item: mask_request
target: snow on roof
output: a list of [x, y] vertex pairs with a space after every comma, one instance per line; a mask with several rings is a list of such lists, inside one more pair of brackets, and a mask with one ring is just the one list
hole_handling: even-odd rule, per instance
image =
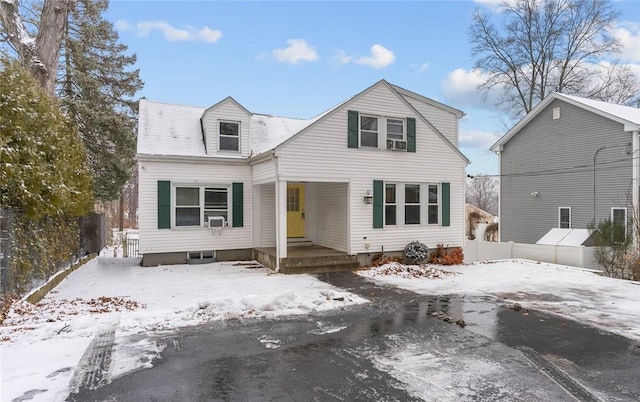
[[162, 103], [141, 99], [139, 110], [139, 123], [137, 146], [138, 154], [161, 155], [190, 156], [207, 156], [203, 139], [200, 120], [205, 108]]
[[576, 102], [618, 118], [622, 119], [635, 124], [640, 124], [640, 109], [633, 107], [590, 99], [576, 96], [557, 93], [559, 99], [565, 98], [574, 102]]
[[[206, 153], [200, 119], [206, 108], [170, 104], [157, 102], [141, 99], [139, 111], [138, 153], [153, 155], [191, 156], [215, 157]], [[274, 148], [314, 122], [325, 114], [324, 113], [311, 119], [296, 119], [260, 114], [252, 114], [250, 121], [250, 133], [252, 154], [256, 155]]]
[[251, 148], [254, 154], [259, 154], [274, 148], [306, 127], [312, 122], [311, 120], [286, 118], [274, 116], [258, 114], [252, 114], [250, 125]]
[[554, 92], [539, 103], [523, 118], [495, 143], [489, 148], [493, 151], [500, 151], [502, 146], [506, 143], [534, 118], [546, 108], [553, 100], [558, 99], [590, 111], [618, 122], [624, 125], [624, 131], [637, 131], [640, 127], [640, 109], [633, 107], [610, 103], [581, 97]]
[[590, 236], [590, 233], [588, 229], [553, 228], [552, 228], [549, 232], [536, 242], [536, 244], [547, 245], [574, 246], [582, 246], [587, 241]]

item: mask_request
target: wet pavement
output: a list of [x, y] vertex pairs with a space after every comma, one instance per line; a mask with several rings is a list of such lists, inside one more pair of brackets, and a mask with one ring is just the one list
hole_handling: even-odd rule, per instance
[[82, 388], [68, 399], [74, 401], [412, 401], [640, 401], [640, 346], [635, 342], [579, 323], [532, 311], [515, 311], [500, 305], [493, 298], [464, 296], [432, 297], [375, 284], [349, 273], [317, 275], [322, 280], [367, 298], [371, 303], [328, 313], [268, 320], [222, 321], [181, 330], [157, 338], [162, 358], [154, 362], [154, 367], [127, 375], [97, 389]]

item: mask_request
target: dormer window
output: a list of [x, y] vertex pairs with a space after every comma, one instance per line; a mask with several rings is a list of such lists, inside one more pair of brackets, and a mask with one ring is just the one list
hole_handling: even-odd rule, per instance
[[219, 149], [225, 151], [234, 151], [238, 152], [240, 143], [239, 138], [239, 131], [240, 122], [220, 121], [219, 124]]

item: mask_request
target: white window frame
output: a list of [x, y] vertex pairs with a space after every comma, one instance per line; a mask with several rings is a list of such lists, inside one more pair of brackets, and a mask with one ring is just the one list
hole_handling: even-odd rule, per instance
[[[425, 216], [427, 220], [427, 225], [441, 225], [441, 210], [442, 212], [441, 203], [441, 187], [439, 184], [431, 183], [426, 183], [426, 194], [425, 198], [426, 210]], [[437, 222], [431, 222], [429, 219], [430, 215], [429, 214], [429, 206], [433, 206], [435, 205], [438, 211], [437, 216]], [[432, 186], [436, 187], [437, 195], [437, 199], [435, 203], [431, 203], [429, 200], [429, 188]]]
[[[188, 229], [208, 227], [208, 221], [205, 217], [207, 211], [211, 211], [216, 209], [205, 208], [205, 191], [209, 189], [225, 189], [227, 193], [227, 206], [226, 208], [227, 216], [225, 220], [225, 226], [228, 226], [232, 219], [233, 202], [232, 197], [232, 187], [231, 183], [221, 184], [180, 183], [172, 184], [171, 201], [171, 227], [177, 229]], [[181, 208], [175, 204], [177, 204], [177, 188], [198, 188], [199, 192], [198, 207], [200, 211], [199, 225], [177, 225], [177, 208]], [[194, 206], [183, 206], [185, 207], [194, 208], [197, 206], [193, 205]], [[219, 215], [209, 215], [212, 216], [221, 216]]]
[[[218, 150], [224, 152], [240, 152], [241, 148], [241, 122], [237, 121], [229, 120], [218, 120]], [[237, 145], [238, 143], [237, 149], [223, 149], [221, 145], [222, 144], [221, 137], [230, 138], [237, 138]], [[222, 134], [221, 125], [225, 123], [229, 124], [236, 124], [238, 133], [237, 136], [233, 135], [228, 135]]]
[[563, 228], [562, 225], [562, 210], [568, 210], [569, 212], [569, 220], [567, 229], [568, 228], [572, 228], [572, 214], [571, 207], [559, 207], [558, 210], [558, 228]]
[[[615, 224], [614, 215], [614, 211], [617, 210], [623, 210], [624, 212], [624, 238], [626, 242], [626, 240], [628, 235], [627, 230], [628, 223], [627, 208], [625, 207], [612, 207], [611, 210], [611, 216], [610, 214], [612, 226], [613, 225]], [[613, 238], [611, 242], [615, 242]]]
[[[384, 182], [384, 195], [383, 193], [384, 200], [383, 211], [384, 227], [398, 227], [400, 220], [399, 215], [400, 205], [400, 197], [398, 189], [400, 186], [400, 184], [395, 182]], [[389, 206], [395, 206], [395, 221], [396, 223], [392, 225], [387, 223], [387, 212], [386, 207]], [[395, 203], [387, 203], [387, 196], [386, 198], [387, 190], [387, 185], [393, 185], [395, 188]]]
[[[420, 183], [408, 182], [402, 184], [402, 189], [403, 203], [402, 207], [403, 213], [402, 212], [403, 218], [402, 222], [404, 226], [414, 227], [417, 226], [422, 226], [424, 222], [424, 201], [424, 191], [425, 183]], [[416, 205], [418, 206], [419, 216], [419, 223], [406, 223], [407, 218], [406, 215], [406, 206], [414, 206]], [[415, 186], [419, 186], [418, 195], [419, 199], [419, 203], [407, 203], [406, 198], [406, 186]]]
[[[381, 119], [380, 116], [373, 115], [369, 114], [360, 114], [358, 122], [358, 134], [359, 148], [372, 149], [380, 149], [380, 133], [381, 129], [380, 124]], [[371, 130], [363, 130], [362, 125], [362, 119], [366, 117], [367, 118], [372, 118], [376, 119], [377, 125], [377, 130], [375, 132], [377, 139], [377, 145], [373, 146], [363, 145], [362, 140], [362, 135], [363, 131], [367, 133], [375, 133]]]
[[[395, 228], [402, 227], [413, 228], [418, 227], [437, 226], [441, 226], [442, 219], [441, 192], [441, 184], [430, 182], [402, 182], [384, 181], [383, 184], [384, 191], [383, 196], [383, 227]], [[420, 224], [406, 224], [406, 214], [405, 207], [408, 205], [419, 205], [420, 209]], [[405, 185], [419, 185], [420, 189], [419, 194], [420, 200], [419, 204], [406, 204]], [[386, 218], [386, 205], [396, 205], [396, 225], [388, 225]], [[396, 191], [396, 204], [388, 204], [386, 198], [386, 185], [395, 185]], [[438, 211], [437, 222], [429, 222], [429, 206], [437, 206]], [[436, 187], [438, 197], [436, 203], [429, 203], [429, 188], [432, 186]]]
[[[406, 125], [406, 119], [404, 118], [390, 117], [386, 117], [385, 120], [385, 138], [388, 140], [394, 140], [405, 141], [407, 140]], [[390, 138], [389, 135], [388, 125], [390, 120], [402, 121], [402, 138]], [[394, 134], [392, 135], [396, 135], [398, 134]]]

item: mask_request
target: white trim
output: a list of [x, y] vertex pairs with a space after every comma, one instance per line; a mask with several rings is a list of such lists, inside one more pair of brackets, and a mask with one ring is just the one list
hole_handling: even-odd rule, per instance
[[[170, 214], [171, 224], [170, 226], [172, 230], [176, 229], [179, 230], [205, 228], [208, 228], [208, 223], [205, 219], [205, 207], [204, 203], [205, 199], [205, 190], [208, 188], [224, 188], [227, 192], [227, 217], [224, 219], [227, 226], [232, 222], [233, 216], [233, 198], [232, 183], [203, 183], [171, 182], [171, 209]], [[198, 188], [199, 203], [197, 207], [200, 209], [200, 225], [176, 225], [176, 208], [179, 208], [176, 204], [176, 196], [177, 188]], [[190, 206], [194, 208], [197, 206]]]
[[571, 207], [564, 207], [560, 206], [562, 207], [558, 207], [558, 228], [562, 228], [561, 222], [561, 210], [566, 209], [570, 210], [569, 211], [569, 224], [568, 229], [572, 228], [572, 212]]
[[[632, 209], [632, 215], [636, 220], [638, 212], [640, 213], [640, 149], [640, 131], [637, 130], [632, 133]], [[633, 245], [637, 248], [640, 241], [637, 237], [635, 229], [632, 238]]]
[[614, 218], [614, 210], [624, 210], [625, 216], [624, 215], [625, 222], [624, 220], [625, 239], [626, 241], [628, 234], [628, 214], [627, 207], [612, 207], [611, 209], [611, 213], [610, 217], [611, 219], [611, 223], [614, 224], [615, 223]]
[[[221, 119], [217, 119], [217, 146], [218, 144], [217, 151], [225, 153], [225, 152], [234, 153], [241, 153], [242, 147], [242, 136], [241, 134], [242, 126], [240, 121]], [[236, 150], [230, 149], [221, 149], [221, 137], [230, 138], [235, 138], [236, 136], [230, 135], [226, 135], [221, 134], [220, 126], [223, 123], [237, 124], [237, 148]]]

